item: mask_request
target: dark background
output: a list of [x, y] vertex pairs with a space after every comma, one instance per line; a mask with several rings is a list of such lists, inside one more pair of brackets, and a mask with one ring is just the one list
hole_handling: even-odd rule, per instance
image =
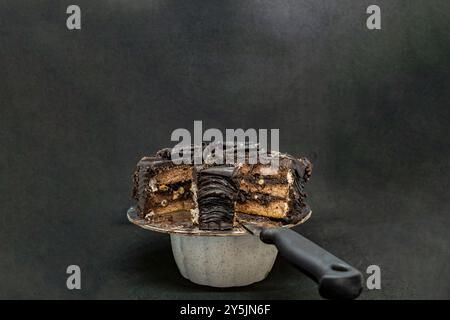
[[[314, 284], [280, 257], [266, 281], [238, 289], [217, 289], [198, 286], [181, 277], [173, 260], [168, 236], [139, 229], [126, 221], [126, 210], [131, 204], [131, 176], [138, 159], [170, 144], [170, 133], [177, 128], [192, 128], [194, 120], [203, 120], [204, 128], [280, 128], [281, 150], [311, 159], [316, 166], [308, 190], [314, 214], [311, 220], [297, 230], [362, 270], [374, 263], [382, 268], [382, 290], [364, 291], [361, 299], [398, 298], [450, 298], [450, 206], [449, 195], [450, 137], [450, 1], [319, 1], [315, 0], [257, 1], [118, 1], [0, 1], [0, 146], [0, 298], [219, 298], [298, 299], [319, 297]], [[75, 3], [82, 8], [82, 31], [69, 31], [66, 27], [66, 6]], [[366, 7], [376, 3], [382, 8], [382, 30], [370, 31], [365, 27]], [[76, 264], [82, 268], [82, 291], [66, 290], [66, 266]]]

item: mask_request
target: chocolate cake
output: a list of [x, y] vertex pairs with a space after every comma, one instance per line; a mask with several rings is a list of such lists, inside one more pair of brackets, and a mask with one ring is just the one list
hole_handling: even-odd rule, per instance
[[[201, 149], [204, 160], [201, 165], [177, 163], [171, 159], [171, 149], [164, 149], [160, 151], [153, 157], [144, 157], [138, 162], [134, 177], [133, 197], [137, 200], [137, 209], [142, 217], [150, 220], [157, 216], [183, 211], [189, 211], [193, 224], [202, 230], [231, 230], [235, 224], [235, 215], [241, 213], [254, 216], [262, 216], [287, 223], [296, 223], [305, 217], [310, 211], [304, 201], [305, 197], [304, 186], [311, 176], [312, 164], [305, 158], [297, 159], [289, 155], [275, 152], [268, 152], [265, 156], [267, 160], [277, 157], [279, 166], [274, 167], [267, 161], [253, 162], [249, 161], [249, 155], [252, 150], [260, 151], [256, 145], [232, 145], [233, 152], [224, 152], [230, 150], [230, 144], [225, 144], [221, 156], [224, 160], [232, 157], [236, 164], [224, 164], [216, 165], [212, 160], [217, 154], [217, 148], [209, 148], [215, 152], [210, 152], [207, 145], [197, 146], [192, 146], [189, 151], [191, 158], [195, 150]], [[235, 157], [243, 148], [245, 156], [240, 160]]]

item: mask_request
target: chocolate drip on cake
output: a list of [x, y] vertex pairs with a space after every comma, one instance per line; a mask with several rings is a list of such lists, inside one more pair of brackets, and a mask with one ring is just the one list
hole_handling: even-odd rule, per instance
[[234, 218], [234, 203], [237, 192], [236, 184], [233, 180], [234, 167], [226, 166], [219, 166], [199, 170], [197, 173], [197, 200], [199, 212], [198, 224], [200, 229], [215, 230], [228, 230], [233, 228]]

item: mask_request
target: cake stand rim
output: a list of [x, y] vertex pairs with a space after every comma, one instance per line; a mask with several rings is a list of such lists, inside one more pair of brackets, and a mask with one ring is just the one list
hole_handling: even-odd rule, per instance
[[[149, 221], [139, 216], [135, 206], [131, 206], [127, 211], [127, 217], [129, 221], [133, 224], [150, 231], [168, 234], [191, 236], [240, 236], [252, 234], [241, 226], [237, 226], [232, 229], [234, 230], [228, 231], [204, 230], [188, 228], [179, 227], [167, 228], [160, 227], [153, 224]], [[294, 224], [288, 224], [281, 226], [281, 228], [292, 228], [301, 224], [305, 223], [312, 216], [312, 211], [310, 207], [307, 215], [298, 222]], [[278, 227], [280, 226], [272, 226], [274, 227]]]

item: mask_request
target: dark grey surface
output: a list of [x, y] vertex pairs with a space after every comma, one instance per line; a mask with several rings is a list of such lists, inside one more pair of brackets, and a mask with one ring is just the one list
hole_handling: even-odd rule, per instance
[[[131, 174], [138, 159], [170, 144], [170, 132], [179, 127], [191, 128], [194, 120], [203, 120], [205, 128], [280, 128], [281, 150], [311, 159], [316, 166], [308, 189], [314, 218], [296, 230], [363, 270], [372, 263], [382, 266], [382, 290], [364, 292], [361, 298], [450, 298], [450, 220], [449, 181], [450, 137], [450, 1], [376, 1], [382, 8], [382, 31], [370, 31], [365, 28], [365, 9], [372, 1], [113, 1], [75, 1], [82, 9], [82, 31], [71, 32], [65, 28], [66, 8], [73, 1], [0, 1], [0, 103], [1, 107], [0, 164], [0, 298], [271, 298], [318, 298], [315, 285], [280, 258], [266, 281], [244, 288], [223, 290], [200, 287], [180, 277], [172, 258], [169, 237], [138, 229], [126, 221], [125, 212], [130, 203]], [[67, 291], [65, 268], [72, 263], [82, 267], [82, 291]]]

